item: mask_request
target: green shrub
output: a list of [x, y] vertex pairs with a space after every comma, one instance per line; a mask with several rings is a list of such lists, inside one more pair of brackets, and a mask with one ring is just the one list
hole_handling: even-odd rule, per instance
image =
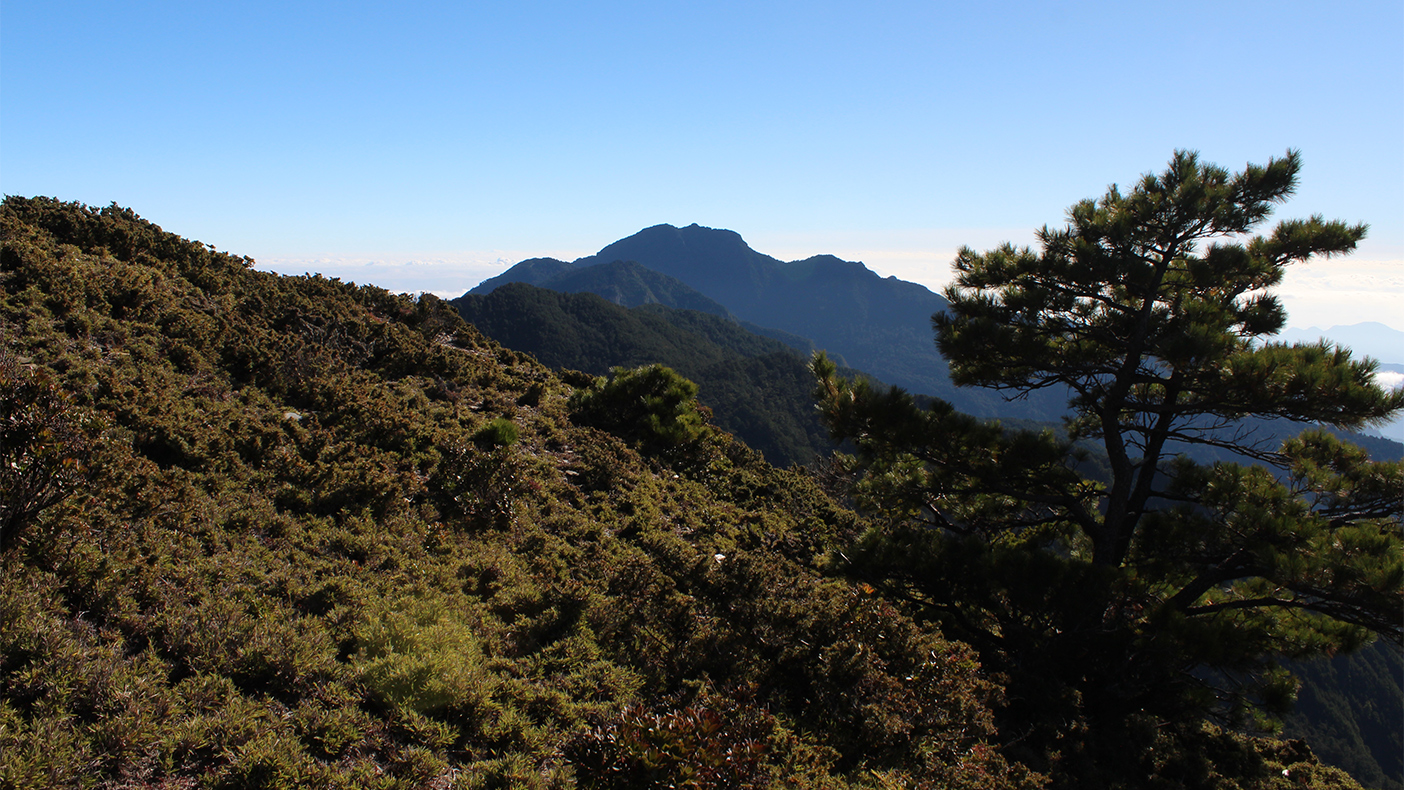
[[513, 445], [518, 441], [519, 432], [517, 426], [509, 420], [504, 418], [496, 418], [475, 433], [472, 438], [474, 443], [483, 448], [505, 447]]
[[418, 713], [429, 714], [453, 709], [468, 709], [486, 705], [496, 680], [486, 667], [482, 649], [469, 626], [451, 614], [441, 600], [410, 598], [400, 601], [392, 607], [371, 607], [355, 631], [358, 647], [353, 662], [363, 683], [382, 701], [392, 706], [408, 708]]
[[697, 385], [661, 364], [632, 369], [614, 368], [610, 379], [599, 378], [590, 388], [578, 390], [570, 400], [571, 415], [577, 423], [606, 430], [640, 446], [645, 452], [664, 453], [697, 444], [713, 433], [696, 399]]

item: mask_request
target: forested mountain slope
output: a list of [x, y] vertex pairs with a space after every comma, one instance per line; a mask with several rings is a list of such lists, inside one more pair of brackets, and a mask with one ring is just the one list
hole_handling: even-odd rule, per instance
[[542, 286], [567, 293], [594, 293], [613, 303], [628, 307], [655, 304], [673, 308], [699, 311], [735, 321], [735, 317], [724, 306], [673, 277], [651, 270], [633, 261], [617, 261], [584, 268], [574, 267], [548, 279]]
[[1404, 786], [1404, 751], [1400, 734], [1404, 726], [1404, 664], [1397, 648], [1382, 641], [1378, 641], [1359, 652], [1292, 666], [1301, 684], [1294, 714], [1285, 721], [1284, 733], [1306, 740], [1323, 759], [1348, 771], [1365, 785], [1382, 790], [1401, 790]]
[[[1044, 778], [1007, 758], [1022, 736], [1001, 694], [1005, 678], [986, 676], [969, 647], [945, 639], [869, 586], [822, 573], [826, 555], [851, 543], [866, 524], [799, 472], [774, 469], [743, 444], [705, 425], [682, 380], [662, 369], [599, 383], [555, 374], [539, 362], [486, 340], [445, 303], [314, 277], [286, 278], [251, 270], [251, 261], [166, 233], [127, 210], [12, 197], [0, 208], [0, 787], [804, 787], [1033, 788]], [[1258, 741], [1193, 726], [1192, 746], [1137, 755], [1135, 786], [1218, 788], [1356, 787], [1296, 742]], [[1078, 786], [1050, 752], [1054, 786]], [[634, 397], [639, 382], [662, 384], [656, 395]]]
[[514, 282], [484, 296], [466, 295], [452, 302], [467, 321], [505, 346], [531, 354], [549, 367], [575, 369], [596, 375], [607, 374], [612, 367], [633, 367], [656, 363], [666, 365], [699, 384], [699, 400], [713, 411], [716, 425], [735, 434], [777, 466], [812, 463], [833, 447], [819, 423], [812, 399], [813, 382], [807, 360], [786, 344], [750, 333], [735, 323], [709, 314], [650, 305], [627, 310], [590, 293], [570, 294]]

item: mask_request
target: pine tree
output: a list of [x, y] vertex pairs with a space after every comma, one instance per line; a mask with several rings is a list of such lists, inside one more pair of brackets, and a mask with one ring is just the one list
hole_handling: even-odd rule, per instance
[[[1378, 635], [1400, 642], [1404, 550], [1401, 546], [1401, 464], [1377, 463], [1321, 427], [1356, 428], [1381, 422], [1404, 405], [1404, 391], [1387, 392], [1372, 382], [1377, 363], [1326, 344], [1290, 346], [1264, 341], [1284, 326], [1284, 310], [1271, 292], [1289, 264], [1351, 252], [1367, 228], [1316, 218], [1280, 222], [1268, 235], [1251, 235], [1295, 189], [1301, 159], [1292, 153], [1234, 174], [1179, 151], [1161, 175], [1147, 174], [1125, 195], [1113, 185], [1102, 198], [1074, 204], [1065, 227], [1038, 231], [1039, 251], [1007, 245], [985, 253], [961, 249], [948, 312], [933, 316], [936, 340], [957, 384], [995, 387], [1016, 398], [1044, 388], [1068, 394], [1069, 414], [1063, 432], [1014, 431], [970, 418], [939, 402], [921, 409], [909, 395], [836, 377], [834, 365], [820, 355], [814, 363], [821, 409], [833, 437], [852, 441], [859, 500], [889, 518], [847, 556], [853, 571], [890, 590], [980, 649], [987, 666], [1009, 678], [1008, 721], [1028, 722], [1030, 747], [1069, 751], [1069, 731], [1083, 726], [1102, 747], [1091, 760], [1127, 759], [1125, 746], [1149, 743], [1166, 728], [1216, 715], [1238, 725], [1280, 713], [1290, 704], [1293, 684], [1275, 660], [1352, 650]], [[1286, 421], [1318, 425], [1293, 439], [1269, 441]], [[1207, 448], [1234, 461], [1195, 462], [1186, 454]]]

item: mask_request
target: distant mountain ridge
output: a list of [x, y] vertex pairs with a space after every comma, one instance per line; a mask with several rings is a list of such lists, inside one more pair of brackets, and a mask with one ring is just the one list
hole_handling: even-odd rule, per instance
[[[642, 293], [640, 288], [606, 286], [605, 272], [631, 280], [639, 276], [630, 266], [598, 270], [602, 276], [587, 288], [578, 277], [598, 266], [614, 267], [617, 262], [634, 262], [651, 271], [672, 278], [723, 307], [730, 314], [766, 334], [799, 336], [856, 368], [911, 391], [942, 398], [975, 415], [1054, 419], [1064, 406], [1057, 398], [1007, 402], [993, 391], [954, 387], [933, 341], [930, 317], [948, 306], [944, 298], [919, 284], [876, 274], [862, 264], [824, 255], [787, 263], [755, 251], [734, 231], [708, 228], [695, 224], [680, 228], [665, 224], [653, 226], [604, 247], [599, 253], [568, 263], [552, 259], [530, 259], [468, 291], [473, 295], [485, 295], [508, 282], [523, 282], [554, 290], [597, 293], [627, 307], [654, 302], [650, 300], [615, 299], [611, 294]], [[698, 308], [659, 299], [655, 302], [673, 307]], [[683, 294], [682, 289], [672, 288], [669, 293]]]
[[1404, 364], [1404, 332], [1378, 322], [1362, 322], [1350, 325], [1336, 325], [1324, 330], [1315, 326], [1306, 328], [1290, 328], [1282, 332], [1276, 339], [1285, 342], [1314, 342], [1323, 338], [1337, 344], [1351, 348], [1355, 356], [1369, 356], [1383, 363]]

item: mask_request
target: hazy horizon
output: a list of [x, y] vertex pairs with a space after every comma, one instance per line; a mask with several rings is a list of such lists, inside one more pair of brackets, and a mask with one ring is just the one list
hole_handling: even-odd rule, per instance
[[[569, 261], [592, 255], [616, 239], [609, 239], [593, 249], [545, 250], [490, 250], [478, 253], [385, 254], [358, 256], [316, 256], [258, 259], [258, 268], [285, 274], [317, 273], [403, 292], [426, 292], [447, 298], [458, 297], [483, 281], [528, 258], [549, 257]], [[1353, 256], [1294, 265], [1288, 269], [1282, 285], [1275, 289], [1288, 312], [1287, 329], [1327, 328], [1373, 322], [1404, 332], [1399, 304], [1404, 304], [1404, 266], [1394, 261], [1367, 261]], [[754, 250], [784, 261], [802, 260], [815, 255], [828, 254], [863, 263], [878, 274], [919, 283], [939, 293], [950, 277], [955, 248], [948, 249], [944, 265], [934, 263], [939, 254], [890, 247], [874, 251], [852, 248], [815, 249], [799, 246], [777, 249], [763, 247], [744, 232], [740, 234]], [[976, 249], [994, 247], [1000, 232], [992, 230], [969, 234], [985, 243], [969, 242]], [[1002, 238], [1031, 245], [1032, 239], [1017, 239], [1012, 233]]]

